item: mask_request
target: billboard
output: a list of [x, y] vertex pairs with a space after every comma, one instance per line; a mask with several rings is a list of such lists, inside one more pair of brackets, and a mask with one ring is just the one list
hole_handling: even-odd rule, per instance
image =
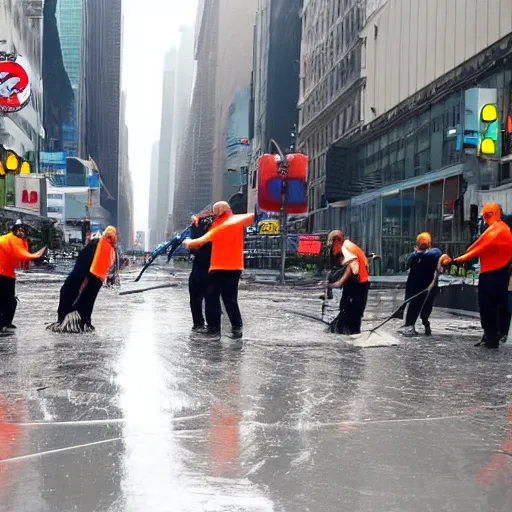
[[246, 177], [245, 170], [248, 167], [250, 147], [245, 141], [248, 136], [249, 130], [249, 116], [251, 97], [251, 93], [250, 88], [240, 88], [235, 93], [228, 111], [224, 132], [224, 165], [223, 188], [223, 196], [227, 197], [231, 196], [234, 190], [238, 189], [245, 184]]
[[298, 238], [298, 254], [307, 255], [320, 255], [322, 250], [322, 243], [320, 237], [315, 235], [300, 235]]
[[[65, 152], [39, 152], [40, 172], [43, 173], [50, 178], [57, 177], [66, 176], [66, 156], [67, 156]], [[59, 181], [60, 186], [64, 184], [63, 182]], [[63, 178], [59, 179], [62, 180]]]
[[21, 209], [29, 211], [37, 215], [46, 216], [47, 212], [47, 195], [46, 178], [41, 175], [29, 175], [17, 175], [15, 178], [15, 207]]
[[66, 152], [40, 152], [40, 163], [46, 165], [54, 167], [59, 167], [66, 168]]
[[0, 112], [4, 114], [14, 113], [19, 111], [28, 104], [31, 94], [31, 88], [29, 78], [26, 69], [27, 65], [25, 64], [20, 56], [11, 56], [4, 56], [4, 60], [0, 60]]

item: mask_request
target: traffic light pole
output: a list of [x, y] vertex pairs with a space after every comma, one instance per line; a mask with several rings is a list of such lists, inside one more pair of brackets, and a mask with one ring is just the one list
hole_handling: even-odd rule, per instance
[[285, 178], [282, 183], [281, 198], [281, 218], [280, 223], [281, 245], [280, 277], [280, 284], [285, 285], [285, 268], [286, 262], [287, 240], [287, 215], [286, 211], [287, 189], [287, 181]]
[[269, 153], [272, 153], [272, 146], [274, 146], [279, 157], [278, 164], [278, 173], [282, 176], [281, 194], [280, 227], [281, 243], [280, 274], [279, 281], [281, 285], [285, 285], [285, 272], [287, 243], [287, 215], [286, 211], [288, 191], [288, 160], [275, 140], [271, 139], [269, 143]]

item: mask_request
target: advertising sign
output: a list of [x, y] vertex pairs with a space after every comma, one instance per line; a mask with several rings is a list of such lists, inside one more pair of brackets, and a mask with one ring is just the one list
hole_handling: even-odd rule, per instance
[[66, 152], [40, 152], [40, 163], [49, 165], [53, 166], [66, 167]]
[[47, 206], [46, 179], [44, 176], [28, 175], [19, 175], [15, 177], [15, 207], [21, 209], [28, 210], [38, 215], [46, 215]]
[[40, 152], [40, 168], [41, 172], [45, 173], [48, 177], [65, 176], [67, 167], [66, 162], [66, 158], [67, 156], [65, 152]]
[[30, 101], [31, 89], [28, 75], [22, 58], [12, 56], [6, 60], [0, 60], [0, 112], [6, 114], [18, 112]]
[[309, 255], [319, 255], [322, 250], [322, 243], [319, 237], [314, 235], [299, 235], [298, 254]]
[[279, 235], [280, 231], [280, 226], [278, 220], [263, 220], [258, 223], [258, 235]]

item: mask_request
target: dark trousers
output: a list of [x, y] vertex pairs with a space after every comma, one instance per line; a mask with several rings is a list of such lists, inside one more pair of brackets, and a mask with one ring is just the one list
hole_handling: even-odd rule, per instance
[[429, 318], [432, 312], [435, 299], [438, 292], [438, 287], [436, 286], [431, 289], [430, 293], [426, 292], [411, 301], [408, 306], [405, 324], [407, 326], [414, 326], [419, 316], [421, 318], [423, 325], [429, 325]]
[[77, 275], [72, 272], [67, 278], [61, 288], [59, 305], [58, 310], [58, 320], [60, 324], [68, 314], [74, 311], [78, 311], [84, 324], [90, 324], [93, 309], [96, 298], [102, 286], [102, 281], [91, 274], [87, 275], [88, 282], [83, 291], [77, 304], [73, 305], [79, 295], [81, 287], [85, 278], [81, 275]]
[[489, 272], [481, 273], [479, 279], [478, 294], [481, 324], [487, 344], [491, 346], [498, 346], [500, 338], [508, 334], [511, 316], [508, 310], [508, 266]]
[[189, 277], [189, 286], [190, 306], [194, 327], [203, 327], [205, 323], [203, 312], [203, 301], [206, 295], [208, 284], [208, 276], [198, 276], [193, 273], [191, 273]]
[[221, 297], [233, 329], [241, 329], [243, 326], [242, 318], [238, 304], [238, 286], [241, 275], [241, 271], [223, 270], [219, 271], [213, 271], [209, 273], [205, 308], [207, 324], [210, 329], [216, 330], [220, 330], [221, 324], [221, 308], [220, 299]]
[[369, 289], [369, 283], [360, 283], [356, 281], [351, 281], [343, 287], [343, 294], [340, 303], [340, 312], [334, 324], [334, 332], [345, 334], [359, 334], [361, 331], [362, 318], [366, 307]]
[[93, 275], [89, 275], [88, 283], [84, 289], [77, 305], [77, 309], [82, 319], [82, 323], [90, 325], [91, 323], [91, 319], [94, 306], [97, 296], [103, 284], [102, 280]]
[[16, 279], [0, 275], [0, 328], [2, 328], [11, 325], [13, 321], [16, 309], [17, 303], [15, 296], [15, 280]]

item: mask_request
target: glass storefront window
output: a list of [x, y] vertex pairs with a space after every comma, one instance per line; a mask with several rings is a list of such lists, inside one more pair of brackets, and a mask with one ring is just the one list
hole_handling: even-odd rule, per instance
[[382, 238], [382, 262], [384, 273], [389, 274], [394, 274], [400, 272], [400, 262], [403, 257], [401, 258], [402, 249], [401, 248], [401, 238]]
[[404, 239], [410, 240], [414, 240], [416, 235], [415, 230], [415, 192], [413, 188], [402, 191], [402, 235]]
[[415, 193], [415, 224], [416, 228], [415, 230], [416, 234], [426, 231], [427, 204], [428, 206], [428, 185], [424, 185], [416, 188]]
[[15, 206], [15, 176], [11, 174], [7, 174], [5, 178], [5, 206]]
[[459, 197], [459, 176], [447, 179], [446, 179], [444, 189], [441, 236], [441, 241], [452, 241], [455, 237], [456, 220], [455, 207], [456, 202]]
[[383, 197], [382, 202], [382, 237], [397, 237], [401, 236], [401, 198], [399, 194]]
[[433, 241], [440, 241], [440, 237], [443, 200], [443, 190], [444, 180], [429, 184], [430, 188], [427, 218], [427, 231], [431, 234]]

